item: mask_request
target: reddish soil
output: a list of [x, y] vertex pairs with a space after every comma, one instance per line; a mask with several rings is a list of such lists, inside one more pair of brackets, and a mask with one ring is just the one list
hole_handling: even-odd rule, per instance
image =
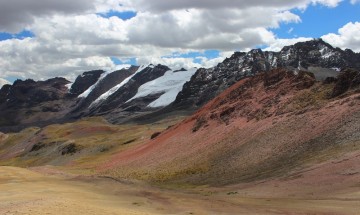
[[[309, 188], [319, 185], [319, 189], [313, 189], [321, 192], [320, 185], [316, 180], [318, 176], [332, 180], [335, 184], [346, 179], [349, 182], [338, 188], [344, 189], [358, 183], [359, 175], [356, 171], [360, 166], [358, 157], [347, 154], [351, 152], [358, 153], [360, 149], [360, 133], [359, 129], [360, 119], [360, 93], [354, 89], [349, 91], [339, 97], [331, 98], [331, 94], [335, 84], [325, 84], [316, 82], [311, 74], [301, 71], [299, 75], [280, 69], [272, 72], [245, 79], [232, 86], [193, 115], [179, 124], [163, 132], [160, 136], [143, 144], [117, 154], [109, 161], [99, 166], [98, 171], [102, 174], [107, 174], [113, 177], [123, 177], [136, 178], [153, 182], [166, 182], [180, 184], [212, 185], [213, 186], [237, 184], [256, 184], [262, 181], [283, 180], [293, 175], [302, 174], [300, 181], [309, 184]], [[337, 159], [350, 155], [352, 164], [355, 173], [351, 174], [338, 176], [340, 166], [332, 165]], [[310, 167], [316, 168], [307, 174], [300, 173], [306, 170]], [[316, 169], [317, 166], [324, 166], [321, 171]], [[288, 184], [295, 189], [296, 184]], [[325, 184], [321, 184], [328, 189], [332, 189]], [[295, 179], [292, 183], [298, 183]]]

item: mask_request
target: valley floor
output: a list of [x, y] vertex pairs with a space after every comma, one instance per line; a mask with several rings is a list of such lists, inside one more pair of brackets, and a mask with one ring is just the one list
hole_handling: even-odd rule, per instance
[[[90, 177], [71, 175], [55, 170], [48, 166], [30, 169], [2, 166], [0, 170], [0, 214], [79, 214], [122, 214], [126, 215], [145, 214], [325, 214], [357, 214], [360, 210], [360, 194], [359, 189], [348, 190], [330, 197], [308, 196], [296, 196], [282, 197], [285, 189], [281, 187], [274, 189], [273, 183], [267, 182], [260, 186], [263, 193], [259, 193], [257, 189], [246, 189], [235, 186], [219, 188], [199, 187], [180, 191], [151, 187], [141, 183], [121, 182], [108, 178]], [[278, 197], [269, 198], [269, 192]], [[282, 183], [287, 187], [290, 183]]]

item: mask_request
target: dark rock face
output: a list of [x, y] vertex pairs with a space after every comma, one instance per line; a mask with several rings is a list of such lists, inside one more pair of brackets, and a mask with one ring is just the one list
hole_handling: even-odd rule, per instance
[[334, 88], [332, 93], [332, 97], [335, 97], [340, 95], [344, 93], [350, 89], [353, 89], [359, 86], [360, 86], [360, 73], [358, 70], [350, 69], [346, 69], [342, 71], [337, 78], [337, 80]]
[[87, 97], [81, 99], [79, 103], [76, 108], [72, 111], [72, 114], [75, 114], [81, 111], [87, 111], [84, 109], [87, 109], [91, 104], [93, 102], [100, 96], [115, 86], [134, 73], [138, 68], [138, 66], [133, 66], [127, 69], [123, 69], [116, 71], [113, 72], [107, 75], [101, 80], [97, 83], [93, 90], [91, 91]]
[[159, 98], [163, 93], [154, 93], [156, 94], [151, 94], [143, 97], [137, 98], [121, 105], [120, 108], [124, 111], [131, 112], [136, 111], [140, 111], [146, 109], [148, 104], [149, 104]]
[[24, 81], [20, 80], [15, 81], [13, 85], [5, 85], [0, 92], [0, 126], [11, 126], [28, 124], [31, 125], [37, 125], [38, 122], [44, 120], [50, 120], [63, 117], [62, 111], [66, 110], [71, 103], [73, 102], [69, 96], [67, 87], [65, 86], [70, 82], [63, 78], [55, 78], [45, 81], [40, 81], [36, 82], [30, 79]]
[[11, 85], [10, 85], [6, 84], [8, 85], [3, 85], [1, 89], [0, 90], [0, 104], [4, 103], [6, 102], [6, 98], [10, 91], [11, 87]]
[[173, 72], [179, 72], [188, 71], [186, 69], [182, 68], [180, 70], [176, 70]]
[[101, 70], [95, 70], [93, 71], [85, 72], [81, 75], [77, 77], [70, 90], [70, 94], [71, 93], [75, 95], [79, 95], [88, 89], [88, 88], [96, 83], [100, 77], [105, 71]]
[[63, 155], [68, 155], [68, 154], [72, 155], [80, 151], [81, 151], [81, 149], [82, 147], [78, 145], [75, 144], [75, 143], [71, 143], [62, 148], [61, 153]]
[[156, 132], [152, 134], [150, 138], [150, 139], [154, 139], [160, 135], [162, 133], [160, 132]]
[[1, 92], [2, 96], [0, 98], [2, 101], [6, 101], [2, 106], [18, 108], [19, 107], [31, 107], [43, 102], [57, 100], [65, 98], [68, 90], [65, 85], [70, 82], [63, 78], [54, 78], [46, 81], [42, 81], [36, 82], [30, 79], [23, 81], [19, 80], [15, 81], [12, 86], [4, 86]]
[[93, 108], [92, 113], [96, 115], [101, 115], [102, 113], [117, 109], [127, 101], [136, 95], [140, 86], [148, 82], [156, 79], [164, 75], [166, 71], [171, 70], [167, 66], [161, 65], [145, 67], [142, 71], [136, 74], [124, 85], [111, 95], [104, 101], [97, 106]]
[[275, 68], [288, 68], [296, 73], [301, 70], [306, 71], [311, 67], [318, 68], [326, 68], [336, 70], [340, 70], [347, 67], [360, 68], [360, 55], [355, 53], [350, 50], [343, 50], [333, 47], [320, 39], [298, 43], [294, 45], [285, 47], [279, 52], [273, 52], [263, 51], [259, 49], [254, 49], [247, 53], [241, 52], [237, 52], [213, 68], [207, 69], [202, 68], [197, 71], [190, 81], [186, 83], [173, 104], [173, 108], [196, 108], [201, 106], [213, 98], [224, 90], [245, 77], [253, 76], [260, 72], [267, 72]]

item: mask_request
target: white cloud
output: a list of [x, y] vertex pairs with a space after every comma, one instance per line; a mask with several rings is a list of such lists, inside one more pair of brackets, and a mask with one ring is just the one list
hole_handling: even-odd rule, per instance
[[343, 1], [344, 0], [313, 0], [313, 3], [316, 4], [320, 4], [330, 7], [334, 7], [338, 6], [339, 3]]
[[151, 63], [156, 65], [157, 64], [161, 64], [166, 65], [170, 68], [174, 70], [183, 68], [188, 69], [196, 67], [200, 67], [203, 65], [196, 63], [194, 63], [192, 58], [188, 58], [176, 57], [172, 58], [162, 57], [144, 57], [146, 56], [138, 58], [139, 65], [140, 64], [146, 64]]
[[130, 8], [125, 5], [130, 5], [129, 2], [133, 0], [87, 0], [90, 2], [94, 2], [96, 12], [106, 12], [110, 10], [117, 11], [126, 11], [133, 10], [133, 8]]
[[269, 42], [269, 47], [268, 47], [263, 50], [268, 51], [279, 51], [285, 46], [294, 45], [295, 43], [307, 41], [312, 39], [314, 38], [300, 37], [299, 38], [287, 39], [274, 39], [270, 44]]
[[58, 15], [51, 18], [52, 19], [42, 18], [36, 20], [33, 27], [31, 29], [36, 36], [38, 40], [42, 40], [43, 42], [50, 43], [55, 40], [58, 40], [55, 42], [61, 42], [66, 41], [71, 42], [71, 45], [97, 45], [118, 44], [122, 42], [126, 42], [127, 40], [126, 34], [122, 30], [127, 28], [128, 23], [117, 17], [104, 18], [94, 14], [87, 14], [89, 15], [66, 16], [62, 16]]
[[2, 78], [0, 78], [0, 90], [2, 86], [6, 84], [12, 84], [10, 82]]
[[25, 0], [27, 1], [19, 0], [0, 0], [0, 31], [5, 31], [13, 33], [16, 33], [20, 31], [24, 28], [33, 23], [35, 18], [40, 16], [49, 16], [55, 13], [67, 14], [71, 14], [82, 13], [89, 10], [94, 9], [94, 2], [86, 0], [60, 0], [62, 1], [54, 0]]
[[[15, 77], [39, 79], [44, 79], [57, 76], [61, 76], [73, 79], [79, 74], [85, 70], [90, 70], [102, 68], [111, 68], [115, 66], [109, 57], [103, 56], [91, 55], [88, 57], [81, 53], [82, 51], [89, 52], [96, 52], [96, 50], [91, 50], [91, 47], [84, 46], [74, 47], [70, 45], [56, 43], [45, 46], [38, 39], [28, 38], [23, 40], [15, 40], [17, 39], [2, 41], [0, 43], [0, 67], [3, 71], [1, 75], [3, 77], [11, 76]], [[71, 53], [72, 49], [77, 49], [77, 53]], [[98, 47], [100, 52], [104, 50]]]
[[227, 51], [229, 52], [221, 52], [218, 57], [211, 59], [209, 59], [205, 57], [197, 57], [197, 59], [201, 60], [201, 67], [208, 68], [209, 68], [213, 67], [222, 62], [226, 59], [225, 58], [231, 57], [231, 55], [235, 52], [231, 51]]
[[204, 56], [199, 56], [194, 58], [178, 57], [163, 57], [145, 56], [138, 58], [138, 62], [141, 64], [146, 64], [150, 63], [155, 64], [163, 64], [168, 66], [172, 69], [174, 70], [184, 68], [188, 70], [194, 68], [199, 68], [201, 67], [208, 68], [216, 66], [217, 64], [221, 62], [226, 58], [231, 56], [234, 52], [233, 51], [229, 51], [227, 52], [220, 52], [218, 57], [210, 59]]
[[223, 9], [236, 8], [241, 9], [261, 7], [270, 8], [268, 7], [278, 8], [281, 10], [297, 7], [306, 7], [309, 3], [318, 4], [322, 4], [328, 6], [335, 6], [343, 0], [290, 0], [286, 1], [272, 0], [236, 0], [238, 1], [230, 0], [196, 0], [198, 1], [190, 0], [174, 0], [170, 1], [158, 0], [154, 0], [150, 1], [146, 0], [134, 0], [130, 1], [124, 1], [125, 5], [145, 11], [161, 12], [173, 10], [186, 9]]
[[354, 50], [352, 51], [360, 52], [360, 22], [352, 22], [348, 23], [338, 30], [338, 34], [331, 33], [323, 36], [322, 39], [327, 42], [337, 47], [344, 48], [342, 49], [348, 48]]

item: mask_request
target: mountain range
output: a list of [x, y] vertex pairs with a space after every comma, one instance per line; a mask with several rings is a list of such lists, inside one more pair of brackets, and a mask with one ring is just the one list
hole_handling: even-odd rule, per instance
[[64, 122], [91, 116], [102, 116], [112, 123], [119, 123], [147, 119], [167, 113], [179, 111], [187, 111], [191, 112], [198, 109], [225, 90], [242, 79], [261, 73], [267, 73], [273, 69], [284, 68], [296, 74], [303, 70], [313, 73], [316, 79], [322, 81], [328, 78], [335, 78], [340, 71], [347, 68], [360, 69], [360, 54], [347, 49], [343, 50], [334, 47], [320, 39], [310, 41], [297, 43], [297, 44], [284, 47], [280, 52], [263, 51], [259, 49], [255, 49], [248, 52], [237, 52], [213, 68], [172, 69], [164, 65], [133, 66], [112, 72], [107, 72], [100, 70], [84, 72], [72, 83], [63, 78], [55, 78], [44, 81], [22, 80], [15, 81], [12, 85], [6, 84], [0, 89], [0, 131], [16, 131], [28, 126], [41, 126], [59, 122]]

